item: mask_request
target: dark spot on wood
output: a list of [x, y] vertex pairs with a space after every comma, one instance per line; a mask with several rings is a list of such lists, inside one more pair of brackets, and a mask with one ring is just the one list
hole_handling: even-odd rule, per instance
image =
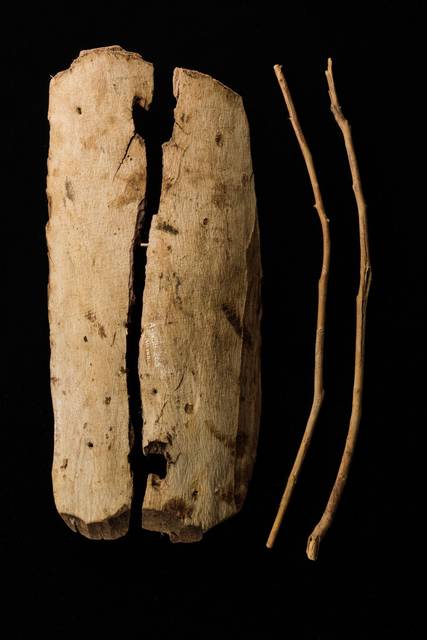
[[217, 132], [216, 136], [215, 137], [215, 141], [216, 145], [222, 147], [223, 145], [223, 137], [221, 133], [222, 132]]
[[214, 205], [220, 209], [224, 208], [227, 204], [226, 191], [226, 185], [222, 182], [218, 182], [215, 187], [211, 200]]
[[88, 342], [88, 340], [87, 336], [84, 336], [83, 338], [84, 342]]
[[193, 512], [193, 506], [187, 504], [183, 499], [179, 498], [173, 498], [165, 503], [164, 508], [163, 506], [164, 511], [173, 513], [178, 519], [190, 518]]
[[125, 374], [127, 373], [126, 367], [125, 369], [122, 365], [122, 367], [120, 367], [120, 373]]
[[50, 379], [52, 384], [55, 385], [59, 382], [59, 378], [58, 378], [54, 376], [53, 375]]
[[81, 107], [77, 106], [76, 108], [76, 112], [80, 115], [82, 114], [82, 110]]
[[202, 223], [205, 227], [207, 225], [209, 220], [207, 219], [209, 218], [205, 217], [202, 222]]
[[101, 338], [105, 338], [108, 336], [107, 335], [103, 326], [97, 319], [96, 314], [92, 311], [88, 311], [85, 315], [86, 318], [96, 327]]
[[74, 190], [71, 181], [67, 178], [66, 177], [65, 184], [66, 196], [70, 201], [74, 201]]
[[184, 407], [185, 412], [188, 414], [194, 413], [193, 412], [194, 408], [192, 403], [186, 403]]
[[87, 445], [89, 448], [93, 448], [94, 444], [90, 441], [88, 443], [87, 441]]
[[155, 395], [158, 393], [158, 390], [155, 388], [153, 388], [151, 392], [154, 396]]
[[156, 227], [158, 230], [163, 231], [169, 233], [173, 235], [177, 235], [179, 233], [178, 229], [177, 229], [170, 224], [164, 221], [159, 221]]
[[151, 485], [153, 488], [157, 488], [160, 486], [161, 482], [161, 480], [158, 475], [154, 474], [152, 474], [151, 477]]
[[223, 443], [226, 447], [234, 452], [235, 447], [235, 443], [234, 438], [224, 433], [216, 428], [214, 424], [211, 420], [206, 420], [205, 423], [209, 430], [216, 439]]
[[195, 499], [197, 499], [198, 495], [198, 490], [193, 490], [192, 494], [192, 498]]
[[102, 339], [107, 337], [107, 335], [104, 328], [102, 324], [98, 323], [98, 333]]
[[237, 334], [240, 336], [242, 335], [242, 325], [240, 320], [235, 310], [228, 304], [224, 303], [221, 308], [226, 318]]
[[107, 405], [109, 405], [111, 401], [111, 397], [109, 396], [105, 396], [104, 403]]
[[112, 446], [110, 443], [108, 446], [108, 450], [111, 450]]
[[64, 459], [61, 465], [60, 464], [60, 469], [64, 469], [65, 470], [67, 468], [68, 464], [68, 460], [69, 459], [65, 458]]
[[243, 457], [246, 451], [246, 449], [248, 441], [248, 437], [246, 433], [244, 432], [240, 432], [237, 434], [236, 441], [236, 457], [239, 458]]
[[234, 487], [231, 485], [226, 488], [221, 490], [219, 494], [220, 499], [228, 504], [234, 504], [235, 497], [234, 496]]
[[178, 305], [181, 305], [182, 303], [182, 299], [180, 295], [179, 294], [179, 287], [181, 286], [181, 282], [180, 278], [175, 274], [177, 273], [173, 273], [173, 277], [175, 278], [175, 300]]
[[89, 423], [85, 422], [83, 425], [83, 426], [84, 431], [87, 427], [87, 424]]
[[252, 347], [252, 338], [250, 333], [246, 325], [244, 325], [242, 335], [243, 343], [250, 347], [251, 345]]
[[113, 432], [113, 428], [111, 425], [109, 428], [110, 433], [112, 430]]
[[167, 249], [170, 253], [172, 250], [172, 249], [171, 245], [167, 245]]

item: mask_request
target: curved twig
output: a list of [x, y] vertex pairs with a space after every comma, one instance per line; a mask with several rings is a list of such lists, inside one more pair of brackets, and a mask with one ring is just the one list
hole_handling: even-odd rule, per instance
[[369, 253], [366, 204], [363, 194], [357, 160], [355, 154], [350, 125], [344, 116], [339, 105], [334, 82], [331, 59], [328, 59], [328, 67], [326, 73], [331, 104], [331, 110], [343, 135], [353, 182], [353, 189], [357, 205], [359, 224], [360, 248], [360, 278], [358, 294], [356, 300], [355, 366], [351, 417], [343, 454], [335, 482], [322, 517], [308, 538], [307, 549], [307, 556], [312, 560], [316, 560], [321, 541], [331, 525], [346, 483], [358, 433], [361, 418], [364, 363], [364, 350], [367, 302], [371, 280], [371, 270]]
[[321, 225], [323, 241], [323, 252], [322, 267], [318, 285], [318, 299], [314, 377], [314, 392], [311, 410], [299, 448], [282, 497], [279, 508], [266, 545], [269, 549], [273, 546], [289, 503], [308, 449], [311, 441], [324, 396], [323, 379], [324, 342], [327, 289], [330, 260], [330, 246], [329, 221], [326, 215], [312, 156], [302, 131], [287, 83], [280, 65], [275, 65], [274, 69], [289, 113], [289, 117], [301, 150], [309, 176], [315, 200], [314, 206], [317, 211]]

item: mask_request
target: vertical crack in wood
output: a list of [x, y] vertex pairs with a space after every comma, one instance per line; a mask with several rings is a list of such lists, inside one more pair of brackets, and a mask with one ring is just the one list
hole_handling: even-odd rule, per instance
[[145, 197], [139, 204], [131, 258], [131, 271], [129, 287], [129, 307], [127, 327], [126, 366], [129, 409], [130, 461], [133, 478], [134, 491], [131, 512], [131, 531], [139, 532], [141, 528], [141, 520], [142, 506], [148, 474], [153, 473], [162, 479], [166, 474], [166, 457], [160, 452], [144, 456], [142, 446], [143, 413], [138, 368], [139, 350], [141, 331], [143, 291], [145, 286], [146, 250], [152, 218], [158, 211], [160, 200], [163, 168], [162, 163], [162, 144], [171, 138], [174, 119], [173, 112], [175, 101], [172, 91], [172, 69], [165, 69], [159, 66], [154, 71], [154, 88], [153, 99], [149, 112], [141, 106], [140, 99], [136, 96], [133, 104], [134, 136], [138, 136], [144, 141], [146, 153], [146, 188]]

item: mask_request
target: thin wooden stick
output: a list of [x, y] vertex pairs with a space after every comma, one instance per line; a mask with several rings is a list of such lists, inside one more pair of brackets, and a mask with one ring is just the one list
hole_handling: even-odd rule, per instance
[[328, 67], [326, 73], [331, 104], [331, 110], [343, 135], [353, 183], [353, 189], [356, 201], [358, 213], [360, 245], [360, 278], [358, 294], [356, 300], [356, 325], [355, 348], [355, 361], [352, 408], [348, 432], [343, 454], [335, 482], [323, 515], [309, 537], [307, 544], [307, 555], [309, 559], [316, 561], [320, 543], [331, 525], [346, 483], [359, 429], [361, 417], [364, 365], [364, 351], [367, 302], [371, 280], [371, 269], [369, 253], [366, 203], [363, 194], [359, 171], [352, 138], [351, 127], [341, 111], [335, 88], [331, 59], [328, 59]]
[[323, 241], [323, 252], [322, 267], [318, 285], [318, 300], [314, 376], [314, 392], [312, 406], [301, 442], [281, 500], [280, 505], [267, 542], [266, 547], [272, 548], [287, 509], [303, 463], [311, 441], [324, 396], [323, 379], [324, 342], [327, 289], [330, 260], [330, 246], [329, 221], [326, 215], [312, 156], [302, 131], [287, 83], [280, 65], [275, 65], [274, 69], [289, 113], [289, 117], [306, 164], [315, 200], [314, 206], [317, 211], [321, 225]]

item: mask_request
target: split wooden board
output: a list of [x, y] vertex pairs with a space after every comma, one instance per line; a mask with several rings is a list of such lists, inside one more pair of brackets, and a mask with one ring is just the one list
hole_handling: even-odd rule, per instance
[[[244, 500], [255, 457], [260, 411], [260, 268], [259, 240], [248, 125], [240, 96], [208, 76], [178, 68], [174, 75], [174, 92], [177, 99], [173, 137], [164, 147], [161, 205], [151, 224], [145, 282], [139, 364], [144, 422], [143, 435], [144, 453], [162, 453], [167, 459], [167, 477], [149, 476], [143, 506], [142, 527], [166, 532], [176, 541], [198, 540], [207, 529], [237, 512]], [[49, 221], [47, 231], [50, 265], [49, 288], [49, 316], [51, 340], [51, 384], [55, 423], [53, 475], [54, 497], [59, 512], [70, 527], [91, 538], [115, 538], [127, 533], [132, 495], [132, 479], [129, 464], [129, 408], [126, 374], [126, 327], [132, 296], [132, 257], [143, 207], [146, 185], [146, 162], [144, 142], [134, 131], [132, 108], [135, 99], [149, 109], [153, 90], [153, 67], [139, 56], [115, 46], [83, 52], [68, 70], [59, 74], [51, 81], [49, 115], [51, 129], [48, 168]]]

